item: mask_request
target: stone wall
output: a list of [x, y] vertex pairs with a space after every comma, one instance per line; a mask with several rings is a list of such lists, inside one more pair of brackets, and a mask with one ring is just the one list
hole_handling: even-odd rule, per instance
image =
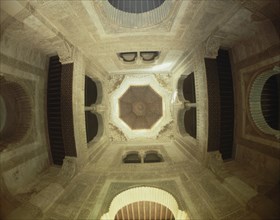
[[[4, 192], [14, 194], [19, 193], [21, 189], [49, 166], [49, 154], [47, 141], [45, 108], [46, 92], [47, 62], [48, 60], [46, 56], [38, 51], [38, 50], [23, 46], [23, 44], [5, 37], [1, 37], [1, 65], [0, 63], [1, 71], [0, 76], [7, 81], [20, 85], [27, 95], [31, 106], [28, 114], [31, 116], [29, 126], [26, 130], [25, 134], [21, 139], [14, 142], [10, 142], [1, 148], [0, 157], [1, 179], [1, 191], [7, 188]], [[14, 109], [14, 113], [15, 115], [17, 110], [19, 113], [19, 117], [24, 117], [19, 106], [19, 109]], [[10, 134], [12, 137], [13, 133]]]
[[280, 55], [279, 51], [280, 46], [279, 37], [273, 25], [268, 21], [262, 25], [266, 26], [259, 29], [254, 37], [241, 42], [232, 48], [232, 62], [233, 76], [235, 87], [235, 101], [236, 105], [235, 114], [235, 133], [236, 155], [236, 160], [249, 166], [264, 175], [265, 177], [276, 181], [280, 179], [280, 150], [279, 141], [275, 135], [260, 130], [254, 121], [251, 113], [249, 99], [251, 87], [256, 77], [280, 64]]

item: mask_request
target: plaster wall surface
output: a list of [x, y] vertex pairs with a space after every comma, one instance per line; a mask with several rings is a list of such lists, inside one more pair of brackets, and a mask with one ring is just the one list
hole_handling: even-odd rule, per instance
[[[7, 199], [9, 194], [15, 194], [20, 193], [23, 187], [31, 182], [41, 173], [48, 168], [50, 164], [49, 153], [47, 146], [46, 124], [45, 115], [45, 95], [47, 68], [47, 56], [43, 54], [39, 51], [33, 48], [27, 48], [18, 42], [5, 37], [0, 39], [1, 52], [0, 77], [4, 77], [5, 80], [16, 83], [22, 86], [29, 97], [31, 104], [31, 120], [30, 125], [24, 137], [16, 143], [11, 142], [11, 143], [1, 148], [0, 163], [1, 177], [1, 203]], [[12, 141], [14, 137], [10, 137]], [[1, 209], [2, 212], [6, 211]]]

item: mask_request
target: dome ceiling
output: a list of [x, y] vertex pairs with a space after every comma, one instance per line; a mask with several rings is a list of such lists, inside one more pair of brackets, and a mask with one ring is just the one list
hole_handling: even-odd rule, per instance
[[151, 87], [147, 85], [148, 86], [130, 86], [126, 92], [120, 97], [119, 102], [119, 113], [120, 113], [119, 117], [133, 130], [138, 129], [150, 129], [162, 116], [162, 100], [161, 96], [154, 91]]

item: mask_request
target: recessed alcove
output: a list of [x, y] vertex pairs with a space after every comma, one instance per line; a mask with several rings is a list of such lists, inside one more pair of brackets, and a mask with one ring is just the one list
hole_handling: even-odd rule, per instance
[[157, 153], [159, 152], [153, 151], [149, 151], [145, 153], [144, 159], [144, 163], [156, 163], [163, 162], [163, 158], [162, 158], [161, 154]]

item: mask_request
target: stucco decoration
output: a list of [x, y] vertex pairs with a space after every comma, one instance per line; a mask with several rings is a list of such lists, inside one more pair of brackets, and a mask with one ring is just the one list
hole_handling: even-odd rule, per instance
[[165, 88], [169, 90], [170, 91], [172, 91], [172, 83], [171, 85], [172, 79], [170, 74], [155, 74], [155, 77], [160, 85]]
[[113, 75], [109, 75], [108, 78], [108, 92], [110, 93], [117, 89], [120, 86], [124, 79], [125, 75], [117, 75], [111, 74]]
[[221, 44], [222, 37], [213, 35], [211, 35], [207, 40], [206, 42], [205, 55], [206, 58], [216, 59], [216, 58], [218, 55], [218, 51]]
[[174, 140], [174, 135], [173, 131], [174, 127], [174, 121], [170, 121], [169, 123], [162, 127], [162, 128], [159, 133], [157, 137], [158, 139], [163, 138], [168, 138], [170, 140]]
[[111, 123], [109, 123], [110, 135], [109, 133], [110, 141], [126, 141], [127, 139], [123, 132], [116, 126]]
[[74, 58], [74, 49], [75, 49], [73, 45], [71, 45], [68, 41], [64, 40], [57, 43], [54, 44], [54, 45], [57, 51], [59, 58], [60, 62], [63, 64], [65, 64], [72, 63]]
[[[170, 102], [172, 93], [161, 86], [153, 75], [144, 74], [142, 75], [126, 75], [126, 76], [120, 86], [115, 91], [111, 93], [110, 99], [111, 107], [111, 113], [110, 115], [112, 123], [120, 129], [128, 139], [139, 138], [143, 137], [148, 138], [156, 138], [159, 133], [165, 125], [169, 123], [172, 119], [170, 109]], [[136, 130], [131, 128], [129, 125], [120, 118], [120, 114], [119, 100], [126, 92], [131, 86], [148, 86], [152, 88], [162, 99], [162, 117], [153, 124], [151, 128], [147, 129], [148, 128], [138, 129]]]

